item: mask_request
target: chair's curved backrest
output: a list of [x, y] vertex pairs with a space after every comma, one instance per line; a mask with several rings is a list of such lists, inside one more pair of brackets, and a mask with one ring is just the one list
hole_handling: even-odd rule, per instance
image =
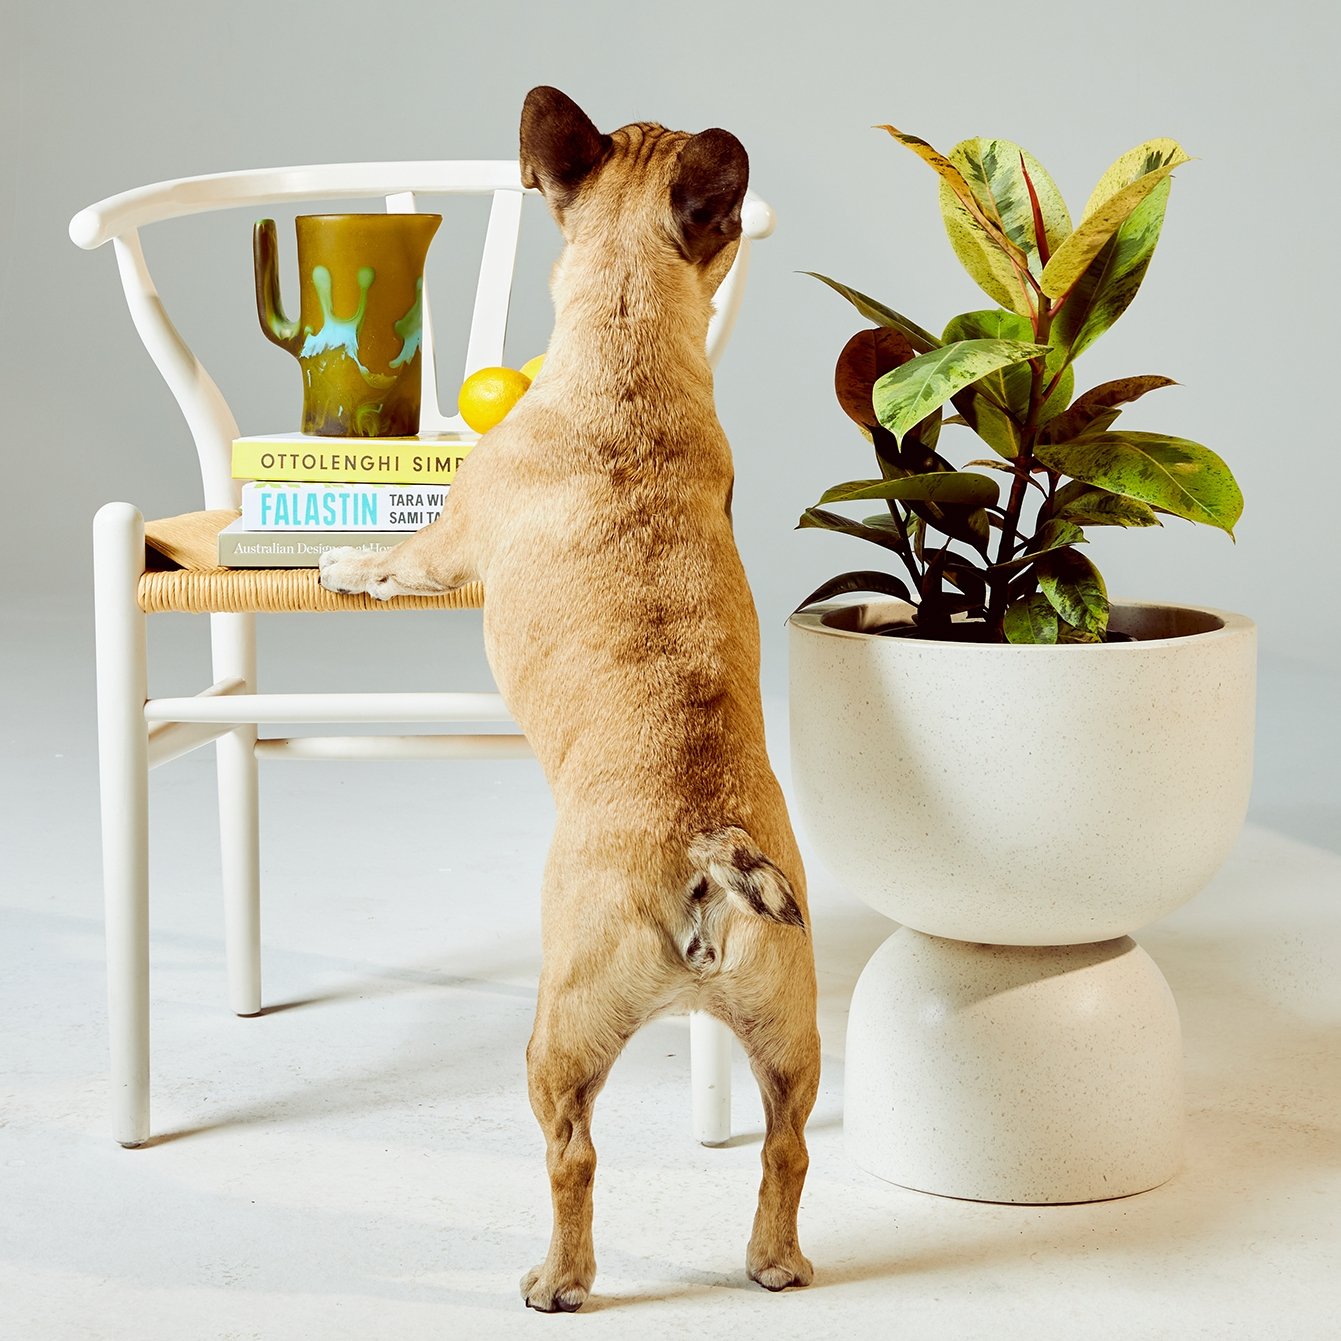
[[[71, 240], [88, 250], [112, 241], [131, 317], [145, 346], [183, 411], [198, 451], [206, 508], [236, 507], [240, 485], [231, 478], [231, 443], [238, 434], [237, 422], [220, 391], [169, 319], [147, 267], [137, 230], [146, 225], [219, 209], [333, 199], [385, 197], [388, 212], [415, 212], [419, 195], [492, 195], [492, 204], [482, 255], [463, 375], [501, 362], [524, 192], [515, 160], [481, 160], [317, 165], [215, 174], [166, 181], [112, 196], [77, 213], [69, 225]], [[750, 241], [769, 236], [774, 224], [772, 209], [751, 191], [743, 209], [743, 236], [735, 261], [718, 290], [708, 338], [708, 356], [715, 364], [731, 332], [743, 293]], [[438, 404], [431, 322], [425, 294], [421, 359], [424, 379], [421, 422], [425, 431], [464, 428], [459, 419], [444, 416]]]

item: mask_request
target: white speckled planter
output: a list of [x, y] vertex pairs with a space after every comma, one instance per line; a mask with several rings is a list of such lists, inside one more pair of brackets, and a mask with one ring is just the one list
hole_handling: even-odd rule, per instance
[[1075, 1202], [1134, 1193], [1164, 1182], [1178, 1167], [1183, 1119], [1179, 1027], [1173, 999], [1155, 964], [1126, 935], [1196, 895], [1224, 859], [1241, 826], [1250, 787], [1255, 691], [1255, 628], [1241, 616], [1197, 608], [1136, 604], [1115, 605], [1112, 624], [1138, 641], [1094, 646], [1014, 647], [873, 636], [863, 630], [909, 616], [904, 602], [876, 601], [815, 606], [791, 620], [793, 768], [804, 826], [824, 861], [862, 900], [904, 925], [872, 958], [855, 990], [849, 1026], [845, 1125], [850, 1153], [862, 1167], [900, 1184], [946, 1195], [1013, 1202]]

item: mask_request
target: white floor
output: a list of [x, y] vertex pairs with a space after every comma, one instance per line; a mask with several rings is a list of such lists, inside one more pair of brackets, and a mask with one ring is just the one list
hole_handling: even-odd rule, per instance
[[[101, 944], [89, 680], [76, 621], [55, 618], [19, 628], [45, 655], [20, 665], [15, 642], [0, 670], [37, 692], [56, 716], [44, 731], [37, 710], [7, 723], [0, 807], [5, 823], [0, 991], [0, 1337], [13, 1341], [393, 1338], [531, 1336], [567, 1329], [614, 1337], [1180, 1338], [1328, 1339], [1341, 1335], [1341, 914], [1341, 856], [1252, 825], [1214, 885], [1184, 910], [1141, 934], [1183, 1007], [1191, 1136], [1186, 1169], [1162, 1189], [1123, 1201], [1046, 1209], [942, 1200], [875, 1181], [847, 1162], [840, 1137], [844, 1019], [849, 990], [870, 952], [892, 929], [810, 864], [825, 1054], [801, 1233], [818, 1272], [812, 1289], [772, 1297], [746, 1281], [742, 1265], [757, 1178], [761, 1110], [743, 1067], [738, 1067], [733, 1144], [707, 1151], [689, 1139], [686, 1026], [663, 1020], [634, 1040], [599, 1103], [596, 1295], [573, 1321], [524, 1311], [515, 1282], [543, 1253], [549, 1217], [541, 1144], [526, 1102], [522, 1068], [537, 965], [536, 888], [551, 810], [534, 764], [269, 765], [263, 776], [267, 1015], [239, 1021], [225, 1011], [210, 751], [154, 774], [154, 1143], [125, 1152], [106, 1136]], [[786, 761], [779, 721], [772, 749]]]

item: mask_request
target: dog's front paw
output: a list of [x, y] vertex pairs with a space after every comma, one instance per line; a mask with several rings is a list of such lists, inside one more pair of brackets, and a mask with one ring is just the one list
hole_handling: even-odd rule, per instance
[[588, 1298], [590, 1287], [590, 1278], [584, 1283], [571, 1275], [565, 1278], [558, 1274], [551, 1274], [547, 1269], [547, 1265], [543, 1263], [524, 1274], [520, 1284], [522, 1297], [527, 1307], [545, 1313], [576, 1312]]
[[747, 1269], [749, 1277], [766, 1289], [775, 1292], [794, 1286], [801, 1287], [808, 1286], [813, 1280], [813, 1265], [796, 1247], [790, 1251], [773, 1255], [762, 1255], [757, 1261], [752, 1253]]
[[339, 594], [352, 594], [367, 593], [378, 599], [385, 600], [400, 593], [395, 580], [386, 573], [384, 556], [375, 551], [371, 552], [352, 547], [340, 547], [323, 552], [319, 558], [319, 580], [322, 587]]

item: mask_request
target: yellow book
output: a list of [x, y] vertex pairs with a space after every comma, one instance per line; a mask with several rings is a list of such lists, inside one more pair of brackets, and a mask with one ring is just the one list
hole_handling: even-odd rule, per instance
[[232, 476], [240, 479], [264, 481], [347, 482], [451, 484], [460, 465], [479, 437], [470, 432], [435, 432], [395, 438], [337, 438], [293, 433], [250, 436], [234, 440], [232, 455]]

